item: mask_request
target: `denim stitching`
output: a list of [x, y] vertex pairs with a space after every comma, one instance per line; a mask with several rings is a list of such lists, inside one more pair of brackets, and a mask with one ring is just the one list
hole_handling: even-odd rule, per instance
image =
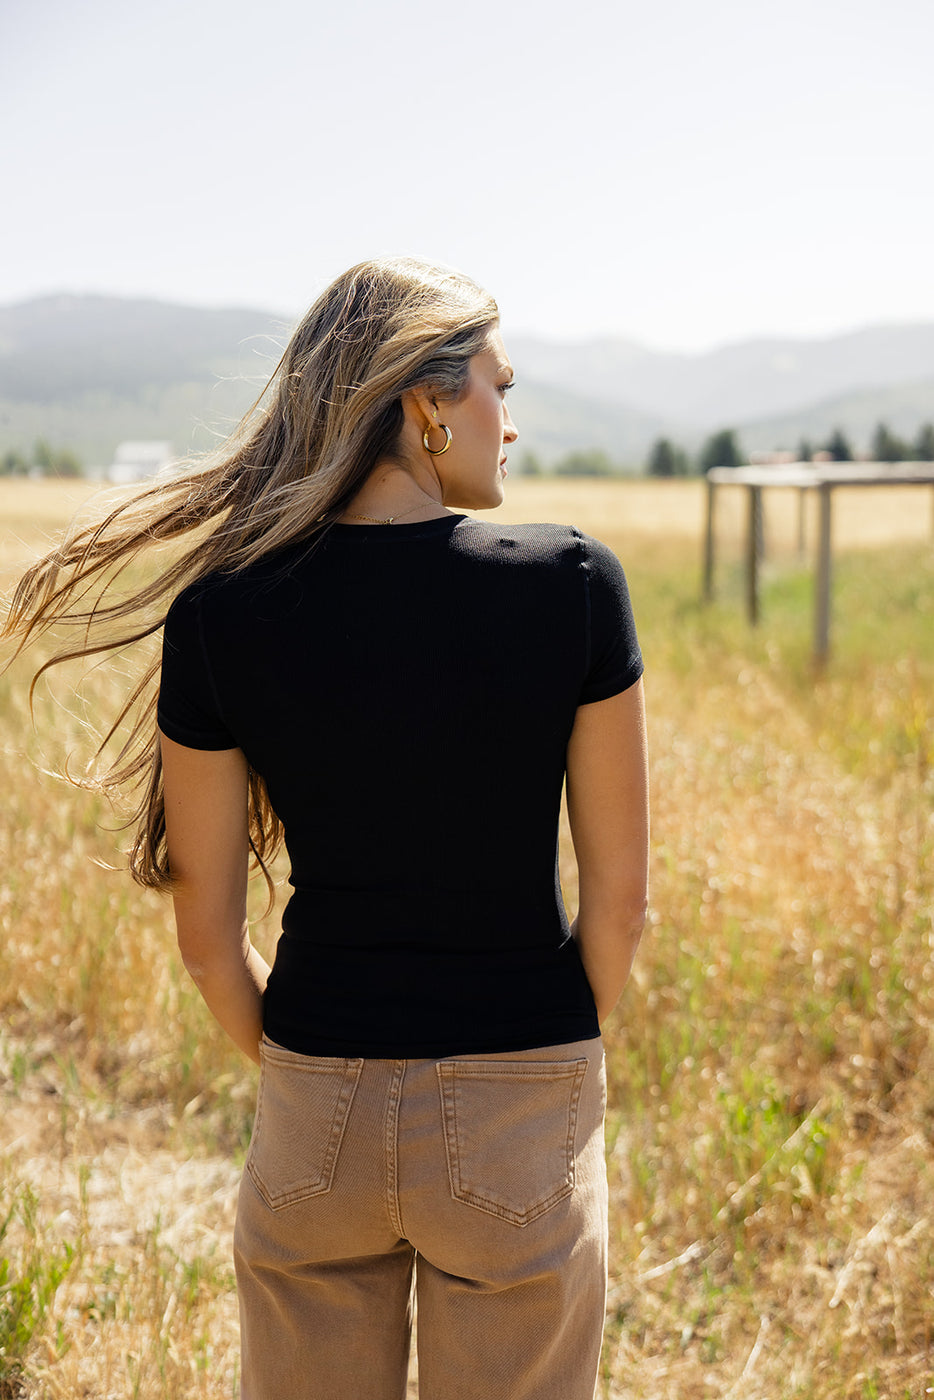
[[406, 1068], [406, 1060], [394, 1061], [387, 1104], [385, 1143], [387, 1176], [387, 1209], [392, 1226], [400, 1238], [404, 1238], [398, 1195], [398, 1122], [402, 1091]]
[[[513, 1063], [472, 1061], [465, 1063], [449, 1062], [436, 1065], [445, 1130], [444, 1136], [450, 1191], [455, 1199], [521, 1228], [537, 1219], [572, 1192], [576, 1183], [576, 1164], [574, 1146], [583, 1083], [587, 1068], [587, 1061], [562, 1062], [557, 1066], [551, 1062]], [[565, 1143], [565, 1180], [547, 1197], [535, 1202], [523, 1211], [513, 1210], [463, 1187], [460, 1181], [460, 1153], [457, 1110], [457, 1075], [469, 1080], [480, 1077], [535, 1081], [549, 1078], [553, 1081], [572, 1080], [567, 1108], [568, 1127]], [[533, 1070], [532, 1064], [542, 1067]]]
[[339, 1151], [363, 1065], [363, 1059], [349, 1059], [333, 1065], [302, 1065], [288, 1053], [276, 1053], [276, 1049], [263, 1045], [260, 1092], [258, 1098], [253, 1141], [258, 1141], [264, 1112], [265, 1096], [262, 1090], [268, 1077], [267, 1063], [271, 1063], [297, 1073], [340, 1074], [341, 1082], [320, 1170], [317, 1176], [306, 1178], [296, 1183], [288, 1190], [276, 1192], [265, 1181], [256, 1162], [256, 1154], [252, 1146], [245, 1166], [257, 1190], [269, 1208], [276, 1211], [306, 1199], [325, 1194], [331, 1189]]

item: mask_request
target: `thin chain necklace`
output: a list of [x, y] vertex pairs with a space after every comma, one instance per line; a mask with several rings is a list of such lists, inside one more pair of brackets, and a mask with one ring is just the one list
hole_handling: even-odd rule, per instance
[[437, 505], [441, 502], [435, 502], [429, 498], [426, 503], [417, 505], [405, 511], [400, 512], [389, 518], [376, 518], [351, 512], [344, 512], [349, 518], [371, 523], [382, 525], [390, 525], [396, 521], [420, 509], [426, 508], [427, 504]]

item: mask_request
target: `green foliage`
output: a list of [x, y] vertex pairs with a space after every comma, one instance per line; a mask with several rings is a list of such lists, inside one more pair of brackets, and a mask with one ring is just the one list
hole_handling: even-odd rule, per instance
[[689, 465], [687, 454], [668, 439], [663, 437], [656, 440], [651, 449], [647, 463], [647, 474], [654, 477], [665, 478], [688, 475]]
[[32, 455], [32, 464], [45, 474], [52, 469], [53, 453], [48, 441], [41, 436], [34, 443]]
[[557, 462], [555, 469], [556, 474], [561, 476], [582, 477], [608, 477], [616, 474], [616, 469], [603, 449], [593, 449], [582, 449], [568, 453]]
[[853, 460], [853, 451], [847, 438], [841, 429], [835, 428], [822, 450], [829, 452], [832, 460], [840, 462], [848, 462]]
[[83, 466], [77, 454], [68, 449], [59, 449], [54, 455], [52, 469], [53, 474], [62, 477], [76, 478], [83, 476]]
[[54, 448], [41, 436], [35, 442], [30, 454], [15, 448], [7, 450], [0, 459], [0, 476], [28, 475], [34, 472], [41, 475], [76, 478], [83, 475], [82, 462], [75, 452], [67, 448]]
[[934, 461], [934, 423], [928, 421], [920, 428], [911, 450], [913, 459], [917, 461]]
[[21, 452], [16, 449], [8, 449], [0, 459], [0, 476], [19, 476], [28, 474], [31, 465], [29, 459]]
[[32, 455], [33, 465], [44, 475], [53, 475], [63, 477], [78, 477], [82, 475], [82, 465], [77, 455], [68, 448], [54, 448], [43, 438], [38, 438], [34, 446]]
[[798, 446], [797, 453], [797, 460], [801, 462], [811, 462], [813, 455], [813, 448], [811, 442], [806, 438], [802, 438]]
[[[37, 1220], [38, 1199], [32, 1189], [26, 1186], [15, 1192], [0, 1227], [0, 1284], [0, 1387], [5, 1386], [12, 1395], [23, 1372], [23, 1362], [33, 1339], [40, 1329], [51, 1306], [58, 1288], [74, 1262], [77, 1250], [67, 1243], [50, 1249], [41, 1241]], [[19, 1247], [8, 1255], [5, 1248], [13, 1227], [18, 1227]]]
[[519, 460], [518, 467], [518, 471], [521, 475], [531, 477], [540, 477], [544, 474], [542, 465], [537, 455], [530, 450], [526, 450]]
[[743, 464], [744, 456], [738, 443], [734, 429], [723, 429], [710, 436], [705, 443], [700, 454], [699, 463], [701, 471], [705, 472], [716, 467], [736, 467]]
[[911, 459], [912, 453], [911, 446], [891, 432], [885, 423], [880, 422], [877, 426], [873, 435], [871, 449], [873, 460], [883, 463], [895, 463]]

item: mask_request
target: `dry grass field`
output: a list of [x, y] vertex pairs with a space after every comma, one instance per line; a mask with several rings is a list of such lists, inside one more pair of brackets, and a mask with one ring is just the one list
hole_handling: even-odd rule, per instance
[[[653, 782], [653, 912], [632, 982], [605, 1035], [610, 1078], [607, 1150], [612, 1198], [610, 1300], [601, 1391], [604, 1400], [918, 1400], [934, 1391], [934, 601], [930, 490], [841, 492], [837, 511], [834, 656], [819, 678], [809, 669], [810, 574], [796, 557], [794, 500], [768, 500], [762, 625], [751, 633], [740, 616], [739, 500], [721, 513], [724, 551], [717, 604], [698, 604], [703, 495], [700, 482], [512, 482], [500, 519], [569, 519], [613, 544], [627, 568], [646, 658]], [[77, 699], [63, 676], [37, 700], [37, 734], [28, 724], [23, 667], [0, 678], [0, 928], [0, 1400], [229, 1400], [237, 1394], [237, 1336], [230, 1245], [237, 1176], [249, 1133], [254, 1074], [215, 1028], [177, 962], [167, 904], [138, 890], [119, 868], [120, 835], [98, 799], [43, 774], [67, 751], [86, 752], [83, 704], [98, 710], [121, 683], [109, 669], [93, 672]], [[80, 502], [84, 487], [0, 482], [0, 572], [6, 585], [20, 563]], [[276, 932], [257, 888], [257, 940], [269, 951]], [[565, 892], [574, 903], [574, 861], [564, 840]]]

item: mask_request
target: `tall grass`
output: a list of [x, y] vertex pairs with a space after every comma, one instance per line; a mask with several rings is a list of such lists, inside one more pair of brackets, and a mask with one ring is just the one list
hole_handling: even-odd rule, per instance
[[[934, 1382], [934, 909], [931, 854], [934, 843], [934, 556], [923, 542], [841, 553], [836, 570], [834, 658], [820, 678], [810, 670], [810, 577], [790, 552], [774, 554], [764, 576], [763, 625], [752, 634], [741, 617], [739, 575], [727, 552], [716, 605], [699, 606], [697, 540], [658, 526], [637, 528], [623, 491], [620, 509], [584, 523], [617, 547], [627, 566], [646, 658], [651, 730], [654, 840], [651, 922], [628, 990], [605, 1035], [611, 1082], [607, 1141], [612, 1200], [610, 1307], [601, 1386], [604, 1397], [755, 1400], [918, 1400]], [[0, 1396], [229, 1397], [236, 1393], [236, 1324], [228, 1254], [237, 1166], [248, 1136], [254, 1075], [216, 1029], [177, 965], [167, 906], [114, 870], [119, 842], [94, 798], [41, 775], [25, 755], [50, 765], [62, 748], [82, 744], [63, 689], [41, 701], [40, 741], [29, 731], [21, 669], [0, 681], [2, 809], [0, 813], [0, 978], [2, 1098], [0, 1221], [12, 1210], [0, 1254], [32, 1311], [12, 1343], [0, 1337]], [[88, 683], [91, 711], [117, 682], [100, 672]], [[575, 873], [565, 832], [561, 859], [572, 902]], [[258, 941], [272, 948], [276, 917], [258, 923]]]
[[696, 573], [671, 557], [631, 558], [630, 573], [645, 640], [652, 733], [655, 854], [652, 930], [608, 1039], [614, 1092], [611, 1167], [617, 1175], [616, 1312], [607, 1365], [610, 1395], [917, 1396], [932, 1382], [934, 1125], [932, 823], [934, 736], [934, 558], [924, 546], [843, 556], [837, 569], [835, 659], [828, 674], [815, 680], [808, 657], [809, 589], [789, 562], [776, 568], [765, 592], [765, 624], [752, 636], [740, 617], [738, 580], [726, 580], [722, 605], [704, 612], [695, 601]]

